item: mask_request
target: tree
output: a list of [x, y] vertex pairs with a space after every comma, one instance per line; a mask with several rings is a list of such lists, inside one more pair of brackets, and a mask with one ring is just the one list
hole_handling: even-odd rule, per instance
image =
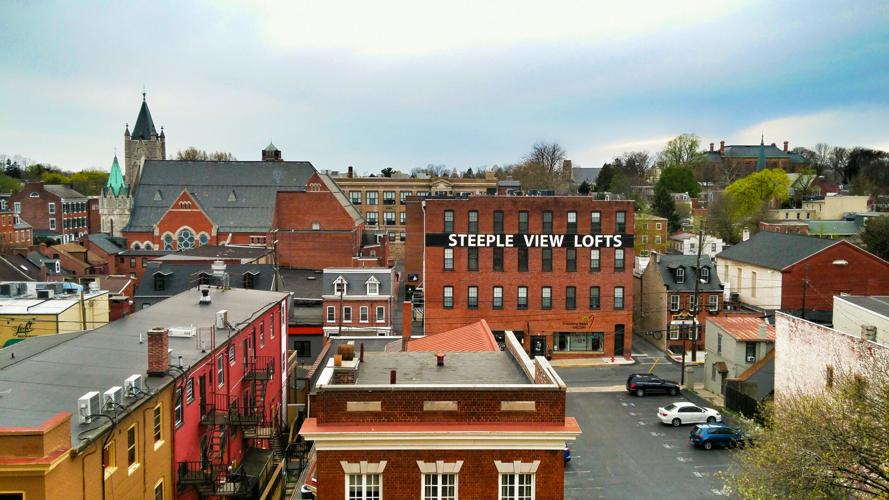
[[13, 162], [9, 159], [7, 159], [5, 169], [5, 175], [15, 179], [22, 179], [23, 172], [21, 168], [17, 162]]
[[832, 385], [822, 390], [785, 395], [766, 405], [762, 411], [764, 427], [749, 430], [755, 445], [736, 455], [738, 466], [727, 478], [731, 487], [743, 498], [889, 498], [889, 426], [886, 421], [889, 410], [889, 356], [876, 349], [862, 365], [860, 371], [837, 369]]
[[16, 179], [9, 176], [5, 174], [0, 174], [0, 192], [5, 193], [14, 193], [18, 192], [21, 188], [21, 183]]
[[611, 163], [604, 164], [597, 177], [594, 191], [599, 192], [609, 192], [613, 178], [615, 174], [615, 169]]
[[589, 195], [591, 191], [591, 189], [589, 183], [585, 180], [581, 182], [581, 183], [578, 187], [578, 194], [585, 195]]
[[386, 168], [381, 169], [381, 173], [382, 177], [391, 178], [393, 173], [394, 173], [394, 169], [391, 167], [384, 167]]
[[89, 169], [73, 173], [70, 177], [70, 183], [74, 189], [82, 194], [89, 196], [99, 195], [107, 182], [109, 174], [106, 172], [94, 169]]
[[695, 179], [691, 168], [680, 166], [672, 166], [666, 168], [662, 171], [659, 179], [656, 185], [663, 185], [670, 193], [687, 193], [691, 197], [697, 197], [702, 189]]
[[207, 151], [198, 149], [194, 147], [190, 147], [186, 149], [178, 151], [176, 157], [177, 160], [190, 161], [236, 161], [236, 158], [229, 152], [224, 152], [216, 151], [212, 153], [207, 153]]
[[524, 157], [525, 163], [532, 163], [540, 166], [547, 175], [555, 177], [567, 178], [571, 175], [563, 171], [563, 162], [566, 156], [566, 152], [564, 148], [556, 142], [547, 142], [541, 141], [534, 144], [531, 152]]
[[70, 177], [60, 172], [52, 171], [44, 171], [39, 180], [45, 184], [61, 184], [63, 185], [70, 184], [71, 180]]
[[864, 230], [860, 233], [860, 237], [865, 248], [870, 252], [885, 260], [889, 260], [889, 215], [884, 215], [878, 217], [870, 218], [865, 225]]
[[736, 218], [741, 219], [748, 218], [755, 215], [774, 201], [781, 202], [788, 199], [790, 182], [786, 172], [778, 168], [761, 170], [730, 184], [725, 191], [735, 200]]
[[825, 143], [816, 143], [814, 151], [814, 155], [812, 165], [817, 175], [822, 175], [826, 169], [830, 168], [830, 146]]
[[692, 169], [701, 163], [705, 161], [705, 156], [700, 147], [700, 139], [695, 134], [687, 133], [683, 133], [667, 142], [661, 153], [661, 158], [665, 168], [678, 167], [684, 167]]
[[845, 184], [850, 180], [847, 175], [846, 170], [848, 163], [848, 149], [841, 147], [835, 147], [831, 149], [829, 157], [829, 163], [831, 168], [834, 173], [835, 179]]
[[740, 239], [739, 222], [735, 215], [737, 211], [734, 200], [731, 195], [724, 192], [719, 194], [709, 203], [707, 213], [706, 226], [709, 232], [714, 234], [731, 244], [737, 243]]
[[654, 198], [652, 202], [652, 209], [656, 215], [668, 219], [668, 225], [671, 232], [680, 228], [680, 219], [676, 210], [676, 206], [671, 193], [664, 185], [658, 184], [655, 188]]

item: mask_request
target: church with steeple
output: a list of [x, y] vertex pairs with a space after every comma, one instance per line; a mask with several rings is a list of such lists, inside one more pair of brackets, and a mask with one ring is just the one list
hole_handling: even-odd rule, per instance
[[133, 198], [130, 188], [125, 181], [119, 165], [117, 155], [115, 154], [108, 179], [99, 199], [99, 209], [101, 225], [101, 232], [113, 236], [121, 236], [123, 228], [128, 224], [133, 204]]

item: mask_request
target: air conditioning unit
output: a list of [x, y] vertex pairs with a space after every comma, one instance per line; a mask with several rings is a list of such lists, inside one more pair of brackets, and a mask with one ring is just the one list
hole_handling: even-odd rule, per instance
[[877, 329], [876, 325], [861, 325], [861, 335], [862, 339], [870, 341], [876, 341]]
[[49, 299], [53, 298], [55, 294], [54, 290], [48, 289], [44, 289], [42, 290], [37, 290], [37, 298], [40, 299]]
[[216, 313], [216, 328], [227, 328], [228, 318], [228, 310], [221, 310]]
[[[180, 326], [172, 326], [168, 328], [168, 336], [170, 337], [193, 338], [196, 334], [197, 328], [192, 325], [188, 327]], [[218, 316], [217, 318], [217, 324], [218, 322]]]
[[124, 389], [126, 397], [131, 398], [139, 396], [140, 391], [144, 391], [144, 387], [143, 380], [142, 376], [138, 374], [133, 374], [125, 379]]
[[748, 356], [747, 355], [746, 360], [748, 363], [752, 363], [756, 361], [756, 357], [754, 356]]
[[103, 401], [103, 411], [111, 411], [121, 406], [123, 399], [123, 388], [120, 386], [114, 386], [104, 392]]
[[91, 391], [80, 397], [78, 401], [78, 422], [81, 424], [88, 424], [92, 422], [92, 415], [101, 413], [101, 399], [99, 391]]

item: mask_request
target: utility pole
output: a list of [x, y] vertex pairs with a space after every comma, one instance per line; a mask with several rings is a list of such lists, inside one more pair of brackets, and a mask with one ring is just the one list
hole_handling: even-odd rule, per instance
[[87, 330], [86, 307], [85, 307], [83, 287], [81, 284], [80, 295], [80, 299], [79, 303], [81, 312], [82, 328], [85, 332]]
[[806, 309], [806, 295], [808, 283], [808, 266], [806, 266], [805, 271], [804, 279], [802, 285], [802, 291], [801, 318], [805, 320], [806, 319], [805, 315]]
[[699, 328], [697, 317], [700, 309], [699, 298], [699, 288], [701, 280], [701, 276], [700, 267], [703, 242], [704, 228], [704, 222], [702, 218], [699, 230], [697, 255], [695, 275], [694, 307], [692, 313], [692, 329], [693, 333], [692, 354], [692, 361], [696, 362], [697, 343]]

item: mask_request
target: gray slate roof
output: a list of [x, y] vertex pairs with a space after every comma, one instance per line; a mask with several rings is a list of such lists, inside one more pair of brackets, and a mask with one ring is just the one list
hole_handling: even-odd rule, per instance
[[47, 184], [43, 186], [45, 190], [61, 198], [68, 200], [81, 198], [85, 200], [87, 197], [84, 195], [69, 187], [64, 185], [51, 184]]
[[[114, 255], [123, 251], [126, 247], [126, 243], [125, 239], [109, 236], [103, 233], [88, 234], [88, 239], [108, 254]], [[123, 243], [122, 247], [118, 242]]]
[[343, 269], [325, 269], [323, 276], [323, 295], [334, 295], [334, 289], [333, 282], [341, 275], [347, 282], [346, 295], [366, 295], [366, 283], [373, 275], [379, 282], [379, 295], [388, 295], [392, 293], [392, 277], [393, 271], [389, 268], [363, 268], [356, 272], [350, 269], [349, 272], [341, 272]]
[[294, 298], [312, 299], [316, 299], [320, 301], [322, 293], [323, 276], [320, 271], [305, 269], [280, 269], [279, 272], [282, 279], [284, 290], [293, 293]]
[[177, 252], [176, 255], [180, 255], [202, 257], [208, 257], [230, 259], [258, 259], [263, 256], [272, 252], [274, 249], [258, 246], [242, 246], [220, 245], [205, 245]]
[[760, 231], [749, 239], [732, 246], [717, 255], [717, 259], [728, 259], [746, 263], [770, 269], [782, 270], [793, 264], [811, 256], [839, 242], [840, 241], [793, 234], [786, 234], [767, 231]]
[[851, 296], [841, 296], [839, 300], [844, 300], [863, 308], [886, 317], [889, 317], [889, 296]]
[[150, 140], [152, 135], [157, 135], [157, 132], [143, 93], [143, 101], [135, 124], [131, 135], [131, 139], [136, 140]]
[[[170, 297], [197, 286], [200, 273], [212, 274], [210, 262], [199, 264], [164, 264], [160, 265], [152, 264], [147, 268], [143, 277], [136, 288], [134, 295], [137, 299], [148, 297], [155, 298], [163, 298]], [[274, 289], [276, 283], [274, 266], [270, 264], [250, 264], [246, 265], [227, 265], [226, 270], [229, 276], [229, 285], [233, 288], [243, 288], [243, 275], [249, 272], [254, 274], [254, 289], [270, 291]], [[154, 274], [159, 272], [165, 274], [164, 285], [164, 290], [154, 290]], [[217, 284], [211, 275], [210, 284]]]
[[0, 281], [20, 281], [24, 280], [33, 281], [40, 279], [41, 275], [40, 268], [30, 261], [20, 255], [14, 254], [15, 255], [0, 256]]
[[[309, 162], [215, 161], [171, 161], [151, 160], [144, 163], [135, 194], [134, 205], [127, 231], [150, 231], [184, 189], [195, 197], [200, 206], [222, 231], [267, 231], [272, 226], [277, 191], [304, 191], [306, 182], [316, 170]], [[235, 201], [229, 201], [233, 190]]]
[[[649, 268], [653, 262], [669, 292], [695, 292], [697, 255], [683, 255], [661, 254], [658, 259], [649, 262]], [[708, 268], [710, 276], [709, 281], [698, 285], [699, 292], [706, 292], [721, 291], [723, 287], [717, 273], [715, 264], [709, 256], [701, 254], [701, 268]], [[683, 283], [676, 283], [675, 276], [675, 270], [680, 267], [685, 269], [685, 278]]]

